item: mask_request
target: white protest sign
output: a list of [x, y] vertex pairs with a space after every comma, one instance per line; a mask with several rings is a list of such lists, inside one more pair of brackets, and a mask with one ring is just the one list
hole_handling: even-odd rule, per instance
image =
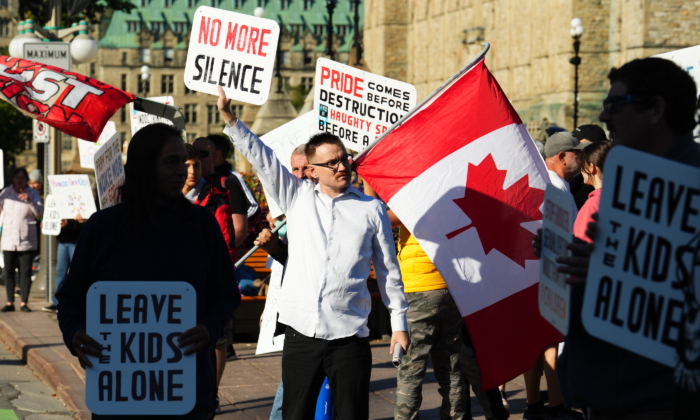
[[700, 230], [700, 170], [689, 166], [621, 146], [612, 148], [605, 162], [605, 184], [601, 198], [596, 246], [591, 258], [583, 305], [582, 320], [585, 328], [591, 335], [668, 366], [674, 366], [676, 358], [676, 345], [682, 333], [684, 297], [679, 276], [686, 276], [693, 269], [694, 248], [688, 246]]
[[54, 195], [57, 205], [57, 210], [61, 219], [74, 219], [78, 213], [85, 219], [89, 218], [96, 210], [93, 195], [88, 176], [84, 175], [73, 174], [71, 175], [52, 175], [48, 176], [51, 194]]
[[80, 139], [78, 139], [78, 144], [81, 167], [90, 169], [94, 169], [94, 155], [106, 141], [110, 139], [112, 136], [117, 135], [116, 124], [112, 121], [108, 121], [98, 139], [96, 142], [92, 142]]
[[61, 219], [57, 209], [57, 204], [54, 196], [50, 194], [46, 196], [45, 205], [44, 217], [42, 221], [42, 234], [47, 235], [56, 236], [60, 234], [61, 229], [60, 225]]
[[[262, 136], [261, 140], [276, 153], [275, 154], [282, 164], [291, 172], [292, 170], [290, 162], [291, 156], [295, 148], [303, 144], [307, 143], [311, 136], [319, 133], [318, 126], [318, 120], [315, 112], [311, 111], [279, 127]], [[265, 191], [271, 217], [277, 218], [284, 213], [274, 200], [274, 198]]]
[[177, 281], [99, 281], [90, 286], [87, 296], [87, 318], [86, 333], [103, 345], [102, 358], [90, 357], [93, 367], [86, 369], [86, 404], [93, 413], [108, 415], [180, 415], [189, 413], [195, 405], [197, 381], [196, 366], [196, 355], [184, 356], [184, 349], [179, 349], [177, 339], [179, 335], [196, 325], [196, 292], [193, 286], [185, 282]]
[[565, 192], [551, 184], [547, 184], [544, 201], [542, 236], [542, 248], [540, 262], [539, 291], [539, 304], [540, 314], [557, 329], [565, 335], [568, 331], [569, 317], [569, 286], [565, 283], [566, 275], [557, 271], [556, 257], [568, 256], [567, 246], [572, 240], [572, 229], [575, 213], [570, 193]]
[[[169, 125], [173, 125], [172, 121], [168, 120], [168, 119], [144, 112], [138, 111], [134, 108], [133, 102], [129, 103], [130, 109], [130, 118], [132, 134], [133, 135], [142, 128], [147, 125], [157, 123], [164, 123]], [[161, 103], [168, 105], [174, 105], [174, 98], [171, 96], [163, 96], [161, 97], [154, 97], [148, 98], [148, 100]]]
[[2, 149], [0, 149], [0, 189], [4, 188], [5, 186], [5, 170], [4, 157], [4, 153]]
[[49, 125], [45, 122], [33, 119], [33, 138], [34, 142], [39, 143], [48, 143], [50, 140]]
[[[663, 58], [674, 62], [687, 72], [695, 80], [697, 91], [700, 95], [700, 45], [682, 49], [656, 55], [655, 57]], [[700, 127], [695, 126], [694, 133], [696, 137], [700, 134]]]
[[416, 105], [417, 91], [413, 85], [367, 72], [321, 57], [317, 62], [314, 92], [314, 106], [319, 118], [319, 130], [331, 133], [339, 137], [347, 149], [360, 152]]
[[218, 86], [223, 86], [227, 97], [251, 104], [262, 105], [267, 101], [274, 72], [274, 65], [280, 30], [278, 23], [273, 20], [261, 18], [206, 6], [199, 6], [194, 15], [184, 75], [185, 84], [189, 89], [203, 92], [218, 96]]
[[284, 338], [284, 334], [274, 337], [277, 321], [278, 307], [278, 303], [282, 282], [282, 275], [284, 271], [284, 266], [269, 256], [267, 261], [272, 260], [271, 265], [271, 276], [263, 313], [263, 317], [256, 349], [256, 355], [279, 351], [283, 350]]
[[120, 141], [116, 133], [95, 153], [94, 159], [95, 167], [95, 174], [97, 185], [98, 196], [101, 210], [117, 204], [118, 192], [118, 188], [123, 184], [125, 179], [124, 166], [122, 160], [122, 154]]

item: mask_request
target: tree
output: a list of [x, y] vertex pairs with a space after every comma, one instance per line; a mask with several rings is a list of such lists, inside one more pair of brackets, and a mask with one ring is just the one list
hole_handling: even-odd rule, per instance
[[[92, 24], [99, 24], [102, 18], [110, 15], [115, 11], [121, 11], [128, 13], [136, 7], [130, 0], [62, 0], [62, 5], [63, 17], [62, 15], [63, 26], [69, 27], [71, 23], [76, 22], [83, 19], [87, 20]], [[47, 1], [39, 0], [20, 1], [19, 15], [21, 19], [33, 18], [39, 26], [44, 26], [50, 18]], [[71, 6], [74, 12], [71, 17]]]
[[4, 101], [0, 101], [0, 126], [2, 129], [2, 135], [0, 135], [0, 149], [3, 149], [6, 164], [14, 164], [15, 158], [27, 148], [29, 138], [32, 134], [32, 120], [23, 114], [12, 105]]

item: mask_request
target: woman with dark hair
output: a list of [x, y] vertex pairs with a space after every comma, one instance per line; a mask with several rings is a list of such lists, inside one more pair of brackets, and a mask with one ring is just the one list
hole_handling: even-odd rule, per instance
[[592, 186], [594, 189], [588, 196], [588, 198], [579, 211], [573, 226], [573, 232], [574, 236], [588, 242], [594, 242], [585, 233], [589, 222], [593, 221], [592, 215], [599, 211], [602, 190], [603, 178], [603, 173], [602, 169], [604, 165], [605, 159], [611, 147], [610, 141], [601, 141], [590, 145], [580, 151], [579, 162], [584, 184]]
[[[120, 191], [121, 203], [96, 213], [86, 223], [76, 248], [70, 271], [56, 294], [59, 302], [58, 320], [67, 347], [79, 360], [82, 366], [92, 367], [92, 361], [101, 355], [101, 344], [86, 334], [86, 295], [90, 286], [97, 281], [184, 281], [192, 285], [196, 292], [197, 325], [181, 334], [177, 339], [186, 356], [197, 353], [197, 392], [195, 408], [188, 415], [167, 418], [208, 419], [213, 417], [215, 380], [214, 365], [211, 357], [213, 345], [221, 335], [225, 324], [241, 301], [233, 280], [234, 270], [222, 235], [211, 211], [193, 204], [183, 197], [182, 190], [187, 174], [185, 163], [188, 155], [178, 129], [164, 124], [151, 124], [134, 135], [128, 148], [125, 182]], [[121, 419], [130, 417], [115, 413], [109, 416], [93, 414], [93, 419]]]
[[38, 192], [34, 189], [28, 186], [29, 175], [25, 167], [18, 167], [12, 173], [12, 184], [0, 192], [0, 210], [3, 214], [3, 223], [2, 238], [0, 242], [3, 253], [5, 282], [7, 297], [7, 305], [0, 310], [0, 312], [14, 311], [15, 273], [16, 268], [19, 268], [19, 281], [21, 297], [21, 310], [26, 313], [31, 311], [27, 304], [31, 286], [31, 265], [38, 246], [37, 225], [37, 219], [43, 216], [44, 207]]

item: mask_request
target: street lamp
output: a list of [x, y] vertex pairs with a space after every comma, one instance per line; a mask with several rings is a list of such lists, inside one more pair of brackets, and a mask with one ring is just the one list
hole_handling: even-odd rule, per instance
[[333, 48], [333, 16], [334, 10], [336, 6], [336, 0], [327, 0], [326, 3], [328, 13], [327, 30], [327, 41], [325, 54], [330, 58], [328, 59], [334, 60], [335, 54]]
[[359, 24], [359, 8], [360, 0], [351, 0], [354, 6], [354, 33], [353, 46], [356, 51], [356, 63], [353, 64], [357, 66], [361, 64], [363, 52], [360, 33]]
[[576, 128], [578, 124], [578, 116], [579, 94], [578, 87], [579, 81], [578, 70], [581, 63], [581, 58], [579, 57], [580, 43], [580, 38], [584, 32], [584, 28], [582, 24], [582, 20], [579, 18], [574, 18], [571, 22], [570, 34], [574, 40], [573, 44], [574, 50], [574, 57], [568, 61], [575, 66], [574, 87], [574, 99], [573, 122], [573, 128]]
[[97, 55], [98, 49], [97, 42], [88, 33], [88, 23], [85, 21], [75, 24], [71, 28], [59, 29], [55, 26], [48, 26], [41, 28], [35, 25], [33, 20], [21, 21], [18, 26], [19, 32], [17, 36], [11, 40], [9, 47], [10, 55], [14, 57], [23, 58], [23, 47], [25, 43], [32, 42], [40, 42], [43, 40], [37, 34], [41, 35], [45, 39], [51, 41], [57, 41], [68, 38], [77, 33], [70, 43], [70, 53], [75, 63], [83, 63], [91, 61]]

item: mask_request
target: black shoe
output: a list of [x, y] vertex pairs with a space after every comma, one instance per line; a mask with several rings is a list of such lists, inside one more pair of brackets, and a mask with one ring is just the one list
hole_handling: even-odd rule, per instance
[[544, 403], [540, 401], [540, 402], [534, 404], [528, 405], [523, 415], [523, 420], [547, 420], [547, 413], [545, 410]]
[[23, 312], [32, 312], [32, 310], [26, 305], [22, 305], [20, 309]]
[[547, 414], [546, 419], [549, 420], [584, 420], [584, 415], [581, 413], [570, 409], [563, 406], [563, 403], [558, 406], [554, 407], [547, 407], [546, 410]]
[[45, 307], [42, 308], [42, 311], [56, 313], [58, 312], [58, 308], [57, 305], [53, 305], [52, 303], [52, 305]]
[[15, 306], [13, 305], [5, 305], [1, 310], [0, 308], [0, 312], [10, 312], [15, 311]]

